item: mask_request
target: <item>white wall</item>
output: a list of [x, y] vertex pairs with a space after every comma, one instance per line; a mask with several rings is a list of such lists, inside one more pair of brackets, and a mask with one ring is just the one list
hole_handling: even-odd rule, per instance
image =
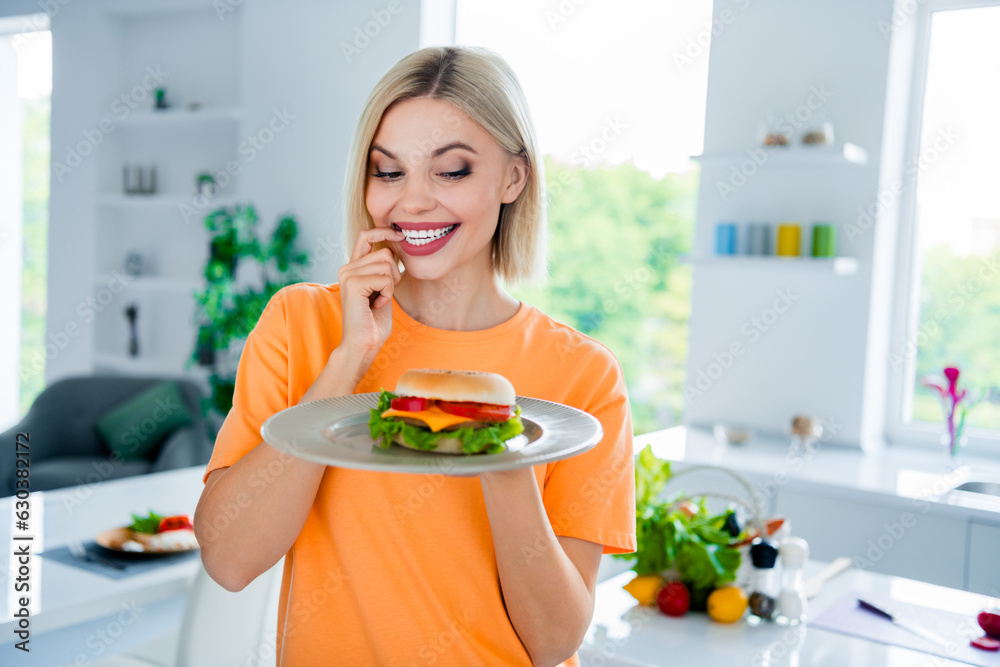
[[[755, 146], [759, 125], [773, 109], [788, 113], [810, 103], [834, 122], [836, 143], [848, 141], [868, 150], [868, 165], [776, 169], [766, 164], [734, 192], [720, 193], [717, 182], [731, 183], [732, 163], [704, 165], [699, 195], [696, 247], [701, 255], [713, 252], [714, 224], [723, 220], [776, 222], [789, 219], [802, 223], [805, 237], [812, 222], [829, 221], [839, 226], [840, 254], [859, 258], [858, 275], [844, 276], [783, 266], [749, 269], [695, 265], [687, 384], [697, 390], [696, 381], [737, 342], [744, 351], [697, 395], [692, 391], [685, 417], [691, 424], [736, 423], [775, 433], [788, 432], [792, 416], [803, 412], [836, 425], [835, 441], [858, 444], [864, 434], [881, 433], [882, 405], [864, 396], [884, 394], [884, 378], [868, 370], [883, 363], [884, 324], [872, 319], [889, 317], [888, 311], [870, 313], [876, 240], [873, 228], [849, 240], [846, 225], [856, 222], [859, 207], [869, 207], [878, 193], [890, 45], [878, 22], [891, 20], [892, 0], [734, 2], [719, 0], [713, 12], [723, 27], [711, 44], [704, 153], [741, 154]], [[764, 316], [780, 293], [791, 294], [790, 304], [764, 332], [751, 318]], [[869, 346], [869, 333], [879, 333], [875, 344]]]
[[23, 119], [17, 85], [17, 53], [10, 38], [0, 35], [0, 120], [0, 189], [0, 284], [4, 285], [0, 293], [0, 354], [0, 424], [14, 424], [20, 415], [19, 363], [21, 331], [22, 213], [23, 209], [22, 140]]
[[[418, 0], [399, 0], [396, 13], [389, 11], [389, 0], [326, 2], [319, 0], [250, 0], [216, 3], [209, 0], [185, 0], [183, 4], [202, 9], [210, 16], [215, 6], [232, 6], [235, 10], [205, 20], [240, 20], [241, 26], [238, 86], [243, 116], [241, 136], [255, 135], [268, 126], [276, 110], [294, 115], [280, 133], [250, 160], [243, 154], [239, 193], [242, 200], [254, 203], [268, 233], [279, 215], [291, 212], [299, 223], [301, 245], [315, 262], [307, 280], [333, 283], [340, 265], [341, 189], [348, 145], [364, 99], [379, 77], [400, 57], [418, 48], [420, 29]], [[60, 180], [53, 175], [50, 208], [48, 334], [52, 346], [45, 370], [47, 384], [67, 375], [91, 373], [92, 329], [79, 310], [93, 290], [98, 172], [93, 154]], [[74, 147], [120, 94], [124, 65], [114, 52], [120, 42], [114, 18], [104, 12], [106, 5], [123, 6], [113, 0], [61, 4], [51, 19], [53, 39], [52, 159], [64, 161], [68, 145]], [[365, 43], [356, 30], [369, 32], [368, 43], [349, 59], [342, 52], [341, 43]], [[0, 14], [18, 13], [14, 6], [0, 9]], [[108, 141], [94, 151], [110, 150]]]

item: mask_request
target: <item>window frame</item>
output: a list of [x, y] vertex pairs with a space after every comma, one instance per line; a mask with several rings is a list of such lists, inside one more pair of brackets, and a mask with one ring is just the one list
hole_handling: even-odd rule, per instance
[[[905, 422], [904, 415], [912, 410], [912, 394], [909, 389], [915, 379], [917, 351], [910, 346], [919, 325], [919, 289], [915, 288], [921, 278], [922, 262], [916, 251], [916, 198], [919, 173], [905, 178], [900, 202], [896, 257], [895, 280], [888, 368], [888, 393], [886, 405], [886, 434], [890, 443], [941, 447], [942, 426], [921, 422]], [[958, 10], [999, 7], [1000, 0], [909, 0], [918, 4], [918, 9], [909, 20], [914, 20], [914, 59], [904, 147], [904, 161], [919, 154], [923, 119], [931, 41], [931, 23], [935, 13]], [[965, 431], [968, 437], [967, 452], [976, 455], [1000, 456], [1000, 430], [970, 427]], [[898, 355], [903, 357], [902, 363], [897, 363]]]

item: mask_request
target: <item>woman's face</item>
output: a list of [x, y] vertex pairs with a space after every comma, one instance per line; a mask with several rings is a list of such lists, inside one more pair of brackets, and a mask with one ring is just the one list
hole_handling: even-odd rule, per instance
[[461, 110], [444, 101], [421, 98], [396, 103], [384, 114], [373, 141], [369, 156], [366, 205], [377, 227], [396, 227], [406, 235], [406, 241], [389, 242], [411, 278], [436, 281], [460, 267], [491, 273], [491, 240], [497, 225], [500, 205], [514, 201], [526, 183], [526, 162], [512, 157], [480, 126]]

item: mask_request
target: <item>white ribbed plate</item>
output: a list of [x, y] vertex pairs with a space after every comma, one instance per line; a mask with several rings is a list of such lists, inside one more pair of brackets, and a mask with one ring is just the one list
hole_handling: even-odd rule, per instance
[[261, 435], [269, 445], [303, 459], [339, 467], [388, 472], [460, 475], [473, 475], [547, 463], [579, 454], [593, 447], [604, 435], [599, 421], [591, 415], [575, 408], [534, 398], [516, 397], [525, 431], [507, 443], [508, 450], [495, 454], [459, 455], [415, 451], [393, 444], [387, 449], [381, 449], [371, 437], [368, 425], [369, 410], [377, 406], [377, 393], [366, 393], [325, 399], [300, 404], [277, 413], [261, 424]]

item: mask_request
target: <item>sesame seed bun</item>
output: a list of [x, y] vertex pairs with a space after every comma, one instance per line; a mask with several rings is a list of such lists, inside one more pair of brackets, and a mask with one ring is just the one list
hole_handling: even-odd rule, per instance
[[503, 376], [495, 373], [472, 371], [459, 371], [424, 369], [413, 369], [405, 372], [398, 380], [395, 393], [400, 396], [410, 396], [448, 401], [482, 403], [513, 406], [516, 401], [515, 391], [511, 383]]

